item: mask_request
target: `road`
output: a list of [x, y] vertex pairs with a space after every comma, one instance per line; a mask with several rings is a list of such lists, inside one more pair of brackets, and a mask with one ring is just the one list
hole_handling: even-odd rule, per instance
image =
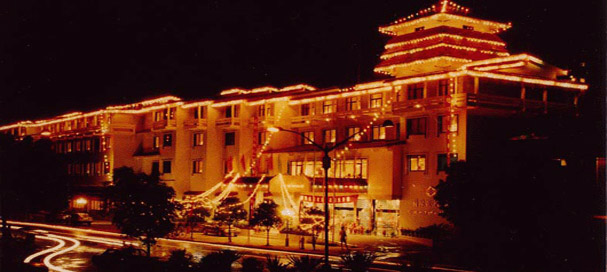
[[[139, 246], [139, 242], [114, 232], [47, 224], [9, 221], [10, 224], [17, 228], [24, 228], [36, 234], [36, 243], [40, 246], [40, 250], [23, 261], [43, 263], [50, 271], [67, 272], [97, 272], [91, 261], [92, 256], [101, 253], [110, 248], [119, 248], [125, 245], [132, 245]], [[221, 249], [228, 249], [235, 250], [247, 257], [254, 257], [264, 260], [269, 255], [284, 258], [289, 255], [299, 256], [308, 255], [319, 258], [324, 256], [319, 253], [301, 252], [281, 248], [277, 249], [269, 248], [252, 247], [237, 245], [228, 245], [224, 243], [180, 240], [160, 238], [153, 251], [155, 256], [166, 259], [174, 249], [186, 249], [194, 258], [198, 259], [211, 252]], [[400, 264], [379, 259], [375, 262], [371, 270], [381, 272], [400, 271]], [[437, 271], [472, 272], [462, 269], [433, 265], [430, 270]], [[331, 255], [330, 260], [332, 264], [339, 264], [340, 258], [336, 255]]]
[[[138, 242], [116, 233], [57, 225], [11, 221], [9, 223], [17, 228], [21, 228], [36, 234], [36, 243], [40, 246], [40, 250], [27, 258], [24, 262], [30, 263], [42, 263], [52, 271], [64, 272], [91, 271], [97, 271], [91, 262], [91, 257], [110, 248], [117, 248], [130, 244], [138, 246]], [[210, 252], [220, 249], [230, 249], [238, 251], [247, 257], [253, 257], [264, 259], [269, 255], [283, 257], [290, 255], [310, 255], [315, 257], [322, 258], [323, 254], [314, 254], [272, 249], [254, 248], [242, 246], [219, 244], [196, 241], [189, 241], [170, 239], [160, 239], [154, 249], [155, 256], [167, 257], [173, 249], [185, 249], [196, 258], [200, 258]], [[398, 271], [397, 264], [379, 261], [374, 267], [373, 271]], [[339, 256], [331, 256], [330, 261], [335, 264], [339, 262]]]

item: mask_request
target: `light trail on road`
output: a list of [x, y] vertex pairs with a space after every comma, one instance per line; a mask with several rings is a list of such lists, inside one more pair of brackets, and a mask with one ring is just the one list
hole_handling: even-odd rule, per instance
[[24, 260], [24, 263], [28, 263], [32, 260], [38, 257], [55, 251], [60, 249], [65, 246], [65, 242], [64, 241], [59, 239], [36, 235], [36, 238], [39, 238], [45, 240], [51, 240], [59, 243], [58, 244], [58, 245], [54, 247], [40, 251], [29, 256]]
[[47, 236], [50, 238], [54, 238], [63, 239], [71, 242], [75, 244], [69, 247], [53, 253], [44, 258], [43, 262], [50, 270], [54, 270], [60, 272], [74, 272], [74, 271], [61, 268], [61, 267], [53, 265], [51, 262], [52, 259], [58, 256], [66, 253], [75, 249], [80, 246], [80, 242], [78, 240], [63, 236], [62, 236], [50, 234]]

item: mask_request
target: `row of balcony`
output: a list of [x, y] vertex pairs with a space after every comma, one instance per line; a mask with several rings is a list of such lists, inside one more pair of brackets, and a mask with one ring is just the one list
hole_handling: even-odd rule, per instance
[[[386, 108], [382, 114], [394, 114], [398, 115], [411, 112], [444, 108], [454, 105], [459, 108], [470, 107], [481, 107], [507, 109], [526, 111], [533, 111], [544, 112], [550, 109], [562, 109], [573, 106], [567, 104], [525, 99], [483, 94], [459, 93], [451, 97], [439, 96], [422, 99], [399, 101], [392, 103], [391, 107]], [[295, 127], [301, 127], [310, 125], [313, 121], [321, 121], [334, 118], [347, 118], [351, 116], [372, 116], [381, 112], [381, 108], [367, 108], [358, 110], [342, 111], [324, 114], [290, 117], [291, 125]], [[245, 120], [240, 117], [218, 118], [215, 122], [215, 126], [229, 129], [232, 128], [238, 128], [244, 124], [254, 125], [261, 123], [268, 125], [273, 125], [276, 121], [276, 117], [272, 116], [250, 119]], [[183, 122], [185, 127], [191, 129], [207, 129], [207, 119], [190, 119]], [[174, 129], [176, 125], [175, 120], [161, 120], [153, 124], [153, 130]]]

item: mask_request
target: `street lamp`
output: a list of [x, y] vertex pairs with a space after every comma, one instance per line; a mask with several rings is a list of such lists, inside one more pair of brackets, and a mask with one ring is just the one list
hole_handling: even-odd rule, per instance
[[285, 246], [288, 247], [289, 245], [289, 226], [290, 218], [294, 215], [294, 211], [292, 209], [286, 208], [281, 212], [284, 217], [286, 217], [287, 224], [286, 227], [286, 233]]
[[[345, 139], [333, 145], [328, 145], [326, 142], [324, 146], [317, 143], [305, 135], [293, 130], [286, 129], [279, 127], [268, 127], [267, 131], [275, 133], [276, 132], [283, 131], [295, 134], [303, 138], [308, 142], [323, 152], [322, 165], [324, 172], [324, 237], [324, 251], [325, 267], [327, 268], [330, 266], [329, 261], [329, 208], [328, 201], [329, 203], [328, 190], [328, 172], [331, 166], [331, 159], [329, 155], [330, 152], [347, 143], [353, 138], [358, 136], [365, 131], [360, 131], [349, 136]], [[383, 121], [382, 127], [394, 127], [394, 123], [390, 119]]]

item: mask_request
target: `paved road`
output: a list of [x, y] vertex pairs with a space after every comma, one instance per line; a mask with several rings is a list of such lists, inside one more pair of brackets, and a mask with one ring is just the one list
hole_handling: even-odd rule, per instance
[[[138, 242], [116, 233], [63, 226], [13, 221], [9, 224], [25, 229], [36, 234], [36, 241], [39, 246], [39, 251], [28, 257], [25, 261], [34, 263], [38, 262], [43, 263], [52, 271], [64, 272], [89, 271], [96, 271], [90, 260], [91, 256], [98, 254], [109, 248], [117, 248], [127, 244], [138, 245]], [[184, 249], [193, 254], [195, 258], [199, 258], [210, 252], [220, 249], [230, 249], [237, 250], [245, 256], [265, 259], [267, 255], [284, 257], [288, 255], [310, 255], [321, 258], [323, 254], [317, 253], [306, 253], [268, 248], [254, 248], [243, 246], [229, 245], [195, 241], [187, 241], [171, 239], [160, 239], [154, 249], [155, 255], [167, 258], [171, 251], [177, 249]], [[397, 271], [394, 263], [380, 262], [375, 266], [374, 271]], [[338, 263], [339, 259], [337, 256], [330, 256], [331, 263]]]

